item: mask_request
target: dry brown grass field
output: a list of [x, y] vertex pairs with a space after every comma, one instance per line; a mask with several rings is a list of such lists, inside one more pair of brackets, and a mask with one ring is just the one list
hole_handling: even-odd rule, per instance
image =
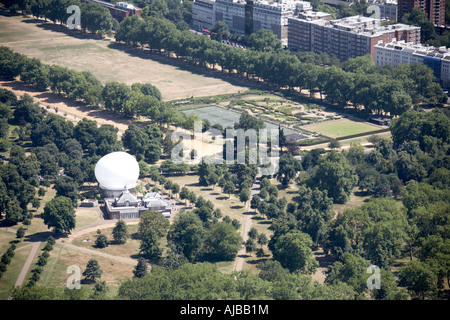
[[159, 58], [137, 50], [122, 50], [116, 49], [117, 45], [113, 40], [105, 39], [94, 39], [81, 34], [75, 36], [69, 35], [64, 27], [32, 18], [25, 18], [21, 16], [7, 17], [0, 14], [0, 45], [7, 46], [19, 53], [35, 58], [39, 58], [45, 64], [55, 64], [81, 71], [90, 71], [104, 83], [110, 81], [117, 81], [129, 84], [140, 82], [155, 85], [161, 92], [164, 100], [168, 100], [233, 93], [247, 90], [247, 88], [234, 85], [215, 77], [195, 73], [170, 64]]

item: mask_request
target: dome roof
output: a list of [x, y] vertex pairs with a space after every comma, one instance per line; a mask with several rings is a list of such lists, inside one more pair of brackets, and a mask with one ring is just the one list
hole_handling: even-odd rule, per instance
[[125, 188], [130, 189], [135, 187], [139, 176], [139, 167], [138, 163], [134, 157], [128, 153], [119, 151], [110, 153], [102, 157], [97, 163], [95, 167], [95, 174], [96, 178], [99, 183], [101, 188], [109, 190], [124, 190]]

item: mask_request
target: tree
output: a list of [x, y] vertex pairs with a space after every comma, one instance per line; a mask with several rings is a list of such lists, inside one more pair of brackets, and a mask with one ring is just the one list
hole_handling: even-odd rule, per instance
[[71, 199], [63, 196], [58, 196], [46, 203], [44, 209], [43, 216], [44, 222], [49, 228], [53, 227], [56, 233], [60, 233], [64, 232], [68, 233], [75, 228], [75, 213], [73, 205]]
[[[421, 150], [428, 153], [433, 151], [434, 149], [442, 150], [446, 144], [450, 142], [449, 136], [450, 134], [450, 121], [449, 117], [439, 110], [433, 110], [432, 112], [428, 113], [421, 111], [410, 111], [406, 112], [396, 119], [392, 121], [391, 129], [392, 137], [394, 144], [394, 148], [400, 148], [408, 142], [413, 141], [418, 141]], [[430, 137], [435, 138], [435, 148], [430, 144]]]
[[159, 258], [162, 253], [162, 249], [160, 248], [159, 241], [160, 238], [155, 231], [151, 229], [140, 235], [140, 241], [141, 239], [140, 248], [140, 252], [148, 259], [159, 259]]
[[235, 129], [242, 129], [245, 131], [251, 129], [253, 129], [257, 131], [264, 128], [265, 124], [263, 120], [250, 115], [247, 111], [243, 111], [240, 116], [239, 121], [235, 127]]
[[169, 227], [169, 223], [167, 219], [160, 213], [156, 211], [152, 210], [147, 210], [141, 215], [138, 228], [138, 235], [142, 235], [148, 232], [155, 232], [158, 237], [161, 237], [165, 235]]
[[414, 295], [420, 297], [423, 301], [427, 297], [435, 297], [438, 289], [437, 286], [437, 278], [429, 266], [425, 263], [417, 261], [410, 261], [407, 266], [400, 269], [399, 274], [400, 281], [399, 284], [400, 286], [404, 286]]
[[326, 236], [328, 224], [334, 215], [332, 208], [333, 202], [328, 196], [327, 190], [321, 191], [316, 188], [312, 189], [304, 186], [299, 186], [297, 202], [297, 207], [294, 208], [299, 229], [304, 232], [310, 235], [315, 245], [318, 245]]
[[104, 299], [106, 298], [106, 294], [109, 290], [109, 289], [106, 284], [106, 281], [100, 281], [95, 284], [93, 290], [94, 288], [93, 293], [90, 298], [96, 300], [100, 299]]
[[172, 194], [174, 194], [174, 195], [179, 193], [180, 191], [180, 186], [176, 183], [174, 183], [171, 188]]
[[22, 239], [25, 235], [25, 229], [23, 227], [19, 227], [19, 228], [16, 233], [16, 237], [20, 239]]
[[19, 202], [15, 196], [11, 201], [8, 202], [5, 208], [5, 222], [8, 224], [16, 224], [21, 221], [23, 220], [23, 210], [21, 207]]
[[40, 60], [35, 58], [24, 58], [24, 64], [22, 72], [20, 74], [20, 78], [24, 83], [36, 86], [37, 89], [44, 91], [50, 86], [49, 73], [50, 68], [46, 65], [42, 64]]
[[138, 263], [133, 271], [134, 277], [141, 278], [145, 276], [148, 272], [147, 262], [143, 258], [139, 258], [138, 261]]
[[111, 32], [113, 25], [113, 19], [108, 9], [103, 7], [96, 3], [87, 3], [82, 5], [82, 11], [84, 12], [84, 16], [81, 20], [81, 28], [86, 31], [86, 28], [94, 34], [98, 34], [101, 36], [102, 34]]
[[367, 289], [367, 280], [369, 276], [367, 269], [370, 265], [370, 261], [363, 258], [357, 254], [345, 253], [338, 262], [337, 261], [330, 266], [328, 270], [325, 282], [328, 284], [336, 284], [340, 282], [345, 283], [349, 285], [359, 294], [363, 294]]
[[257, 242], [261, 247], [262, 250], [262, 246], [266, 245], [268, 242], [268, 241], [267, 237], [265, 233], [260, 233], [257, 238]]
[[102, 98], [104, 102], [106, 109], [118, 113], [123, 113], [123, 108], [127, 100], [130, 99], [132, 92], [130, 87], [126, 84], [120, 83], [114, 81], [112, 82], [107, 82], [103, 88], [102, 93]]
[[242, 189], [239, 193], [239, 201], [243, 202], [244, 204], [247, 203], [248, 200], [250, 200], [250, 196], [251, 194], [250, 189], [246, 188], [244, 189]]
[[231, 192], [232, 194], [235, 190], [235, 184], [231, 181], [226, 181], [223, 187], [223, 192], [229, 195], [229, 199], [231, 196]]
[[141, 219], [139, 223], [139, 230], [138, 232], [140, 240], [141, 240], [140, 249], [144, 256], [150, 259], [153, 258], [157, 258], [161, 255], [162, 251], [159, 245], [159, 241], [161, 237], [165, 235], [169, 227], [169, 223], [165, 217], [159, 212], [153, 210], [149, 210], [144, 212], [141, 216]]
[[259, 208], [259, 204], [260, 206], [261, 199], [259, 195], [255, 194], [252, 198], [250, 204], [251, 209], [258, 210]]
[[355, 175], [354, 170], [349, 164], [348, 161], [343, 154], [333, 151], [325, 156], [320, 158], [317, 165], [315, 173], [311, 178], [311, 186], [315, 186], [322, 190], [328, 190], [328, 196], [332, 198], [335, 203], [345, 203], [348, 199], [353, 188], [357, 182], [357, 175]]
[[340, 255], [348, 251], [362, 252], [376, 264], [380, 266], [387, 267], [392, 263], [394, 259], [399, 257], [404, 246], [404, 242], [407, 238], [408, 223], [404, 211], [400, 210], [395, 200], [384, 198], [375, 198], [358, 208], [347, 210], [337, 218], [331, 228], [327, 246], [334, 253]]
[[223, 21], [217, 21], [214, 26], [210, 29], [210, 31], [217, 34], [218, 35], [213, 34], [211, 37], [211, 38], [220, 42], [223, 40], [221, 39], [229, 39], [231, 35], [229, 29], [228, 25]]
[[188, 188], [184, 186], [183, 186], [180, 191], [179, 195], [182, 200], [186, 200], [187, 199], [188, 201], [189, 196], [189, 192], [190, 192]]
[[254, 241], [258, 236], [258, 232], [256, 228], [254, 227], [252, 227], [248, 233], [249, 238], [253, 239]]
[[110, 242], [106, 235], [102, 234], [100, 230], [98, 230], [97, 234], [97, 238], [95, 242], [95, 246], [98, 248], [104, 248], [108, 246], [109, 246]]
[[22, 70], [23, 61], [25, 57], [20, 54], [16, 53], [8, 47], [4, 46], [0, 46], [0, 77], [8, 80], [13, 79], [21, 74]]
[[388, 270], [384, 269], [380, 269], [380, 288], [378, 289], [375, 288], [371, 290], [371, 295], [374, 299], [379, 300], [407, 300], [409, 297], [407, 290], [404, 288], [399, 288], [396, 280], [392, 272]]
[[253, 252], [257, 250], [256, 244], [254, 240], [255, 239], [250, 238], [245, 242], [245, 246], [246, 252], [251, 254]]
[[205, 252], [208, 258], [212, 260], [231, 260], [235, 258], [241, 246], [242, 242], [242, 237], [237, 233], [235, 228], [231, 225], [225, 222], [219, 222], [211, 226], [206, 235], [205, 240]]
[[115, 225], [115, 226], [112, 231], [114, 241], [119, 244], [123, 244], [126, 243], [127, 239], [128, 239], [129, 235], [128, 231], [127, 226], [124, 220], [119, 219]]
[[62, 176], [57, 179], [56, 179], [54, 188], [55, 188], [57, 192], [56, 195], [59, 196], [63, 196], [71, 199], [73, 206], [75, 207], [77, 206], [79, 194], [78, 189], [78, 185], [74, 180], [74, 179], [68, 176]]
[[318, 262], [312, 257], [312, 241], [310, 236], [304, 233], [296, 231], [297, 232], [289, 232], [279, 237], [274, 246], [273, 255], [274, 259], [280, 262], [283, 267], [288, 269], [293, 272], [298, 270], [305, 273], [313, 273], [318, 266]]
[[279, 167], [277, 175], [277, 180], [281, 182], [283, 187], [287, 187], [291, 181], [296, 175], [298, 171], [302, 170], [302, 166], [300, 161], [294, 158], [291, 153], [284, 153], [280, 156], [279, 163]]
[[98, 279], [101, 278], [103, 271], [101, 270], [97, 260], [93, 259], [90, 259], [88, 263], [85, 270], [82, 275], [86, 277], [84, 278], [89, 281], [94, 282]]
[[435, 30], [433, 25], [428, 18], [427, 14], [420, 8], [414, 8], [411, 12], [403, 15], [402, 19], [402, 23], [416, 25], [421, 27], [421, 43], [427, 42], [427, 41], [435, 38], [436, 36]]
[[271, 30], [261, 29], [251, 34], [249, 40], [249, 44], [254, 50], [259, 51], [267, 51], [265, 52], [274, 51], [278, 51], [282, 49], [282, 43]]
[[341, 147], [341, 146], [340, 142], [336, 139], [332, 139], [329, 144], [328, 147], [332, 149], [337, 149]]
[[195, 213], [191, 212], [180, 213], [178, 220], [177, 218], [171, 226], [167, 238], [169, 242], [180, 248], [184, 256], [191, 262], [195, 260], [200, 254], [202, 250], [206, 233], [203, 223]]

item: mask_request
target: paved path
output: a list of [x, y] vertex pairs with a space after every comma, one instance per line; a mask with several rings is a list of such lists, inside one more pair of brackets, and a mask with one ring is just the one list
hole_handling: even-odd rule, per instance
[[30, 254], [29, 254], [25, 263], [16, 281], [15, 286], [16, 287], [21, 286], [23, 283], [25, 279], [27, 273], [38, 250], [41, 242], [40, 241], [36, 241], [31, 244], [32, 248]]
[[[252, 218], [255, 213], [251, 211], [246, 211], [243, 224], [242, 233], [243, 243], [245, 243], [248, 239], [248, 233], [252, 226]], [[243, 244], [239, 252], [238, 252], [234, 268], [235, 271], [241, 271], [243, 266], [244, 260], [246, 256], [246, 252], [245, 245]], [[260, 188], [260, 184], [259, 180], [260, 176], [258, 175], [251, 188], [250, 201], [254, 195], [259, 194]]]

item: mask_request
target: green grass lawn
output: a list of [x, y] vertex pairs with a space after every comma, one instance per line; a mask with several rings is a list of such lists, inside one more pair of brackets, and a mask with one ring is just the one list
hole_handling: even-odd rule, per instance
[[0, 279], [0, 300], [6, 300], [9, 296], [11, 290], [13, 289], [18, 277], [27, 258], [30, 252], [32, 247], [31, 246], [18, 250], [16, 249], [14, 257], [11, 259], [11, 263], [7, 266], [7, 270], [5, 271]]
[[78, 228], [101, 221], [101, 212], [100, 205], [98, 206], [93, 208], [89, 207], [80, 207], [76, 208], [76, 228]]
[[85, 248], [89, 249], [96, 250], [110, 254], [124, 257], [129, 258], [135, 258], [139, 253], [140, 241], [133, 237], [130, 236], [138, 232], [138, 224], [134, 224], [132, 225], [127, 225], [128, 233], [129, 231], [130, 237], [125, 244], [114, 244], [113, 236], [112, 233], [113, 227], [101, 229], [102, 234], [106, 235], [111, 242], [109, 246], [105, 248], [98, 248], [94, 245], [97, 237], [97, 231], [93, 231], [79, 236], [72, 240], [72, 244]]
[[13, 241], [17, 240], [15, 233], [3, 230], [0, 230], [0, 256], [8, 249]]
[[[37, 283], [47, 286], [64, 286], [70, 274], [67, 273], [67, 268], [72, 265], [80, 267], [81, 273], [85, 270], [87, 264], [90, 259], [95, 259], [98, 261], [103, 273], [99, 281], [106, 281], [108, 286], [118, 286], [121, 280], [127, 279], [133, 276], [132, 271], [134, 270], [134, 266], [116, 261], [103, 257], [86, 253], [70, 248], [59, 245], [55, 245], [49, 256], [48, 261], [41, 275], [41, 280]], [[81, 280], [85, 279], [82, 275]]]
[[366, 122], [358, 122], [347, 119], [340, 119], [338, 120], [334, 120], [308, 125], [302, 126], [302, 128], [310, 131], [319, 133], [326, 136], [333, 138], [343, 137], [355, 134], [368, 133], [379, 129], [381, 128]]

